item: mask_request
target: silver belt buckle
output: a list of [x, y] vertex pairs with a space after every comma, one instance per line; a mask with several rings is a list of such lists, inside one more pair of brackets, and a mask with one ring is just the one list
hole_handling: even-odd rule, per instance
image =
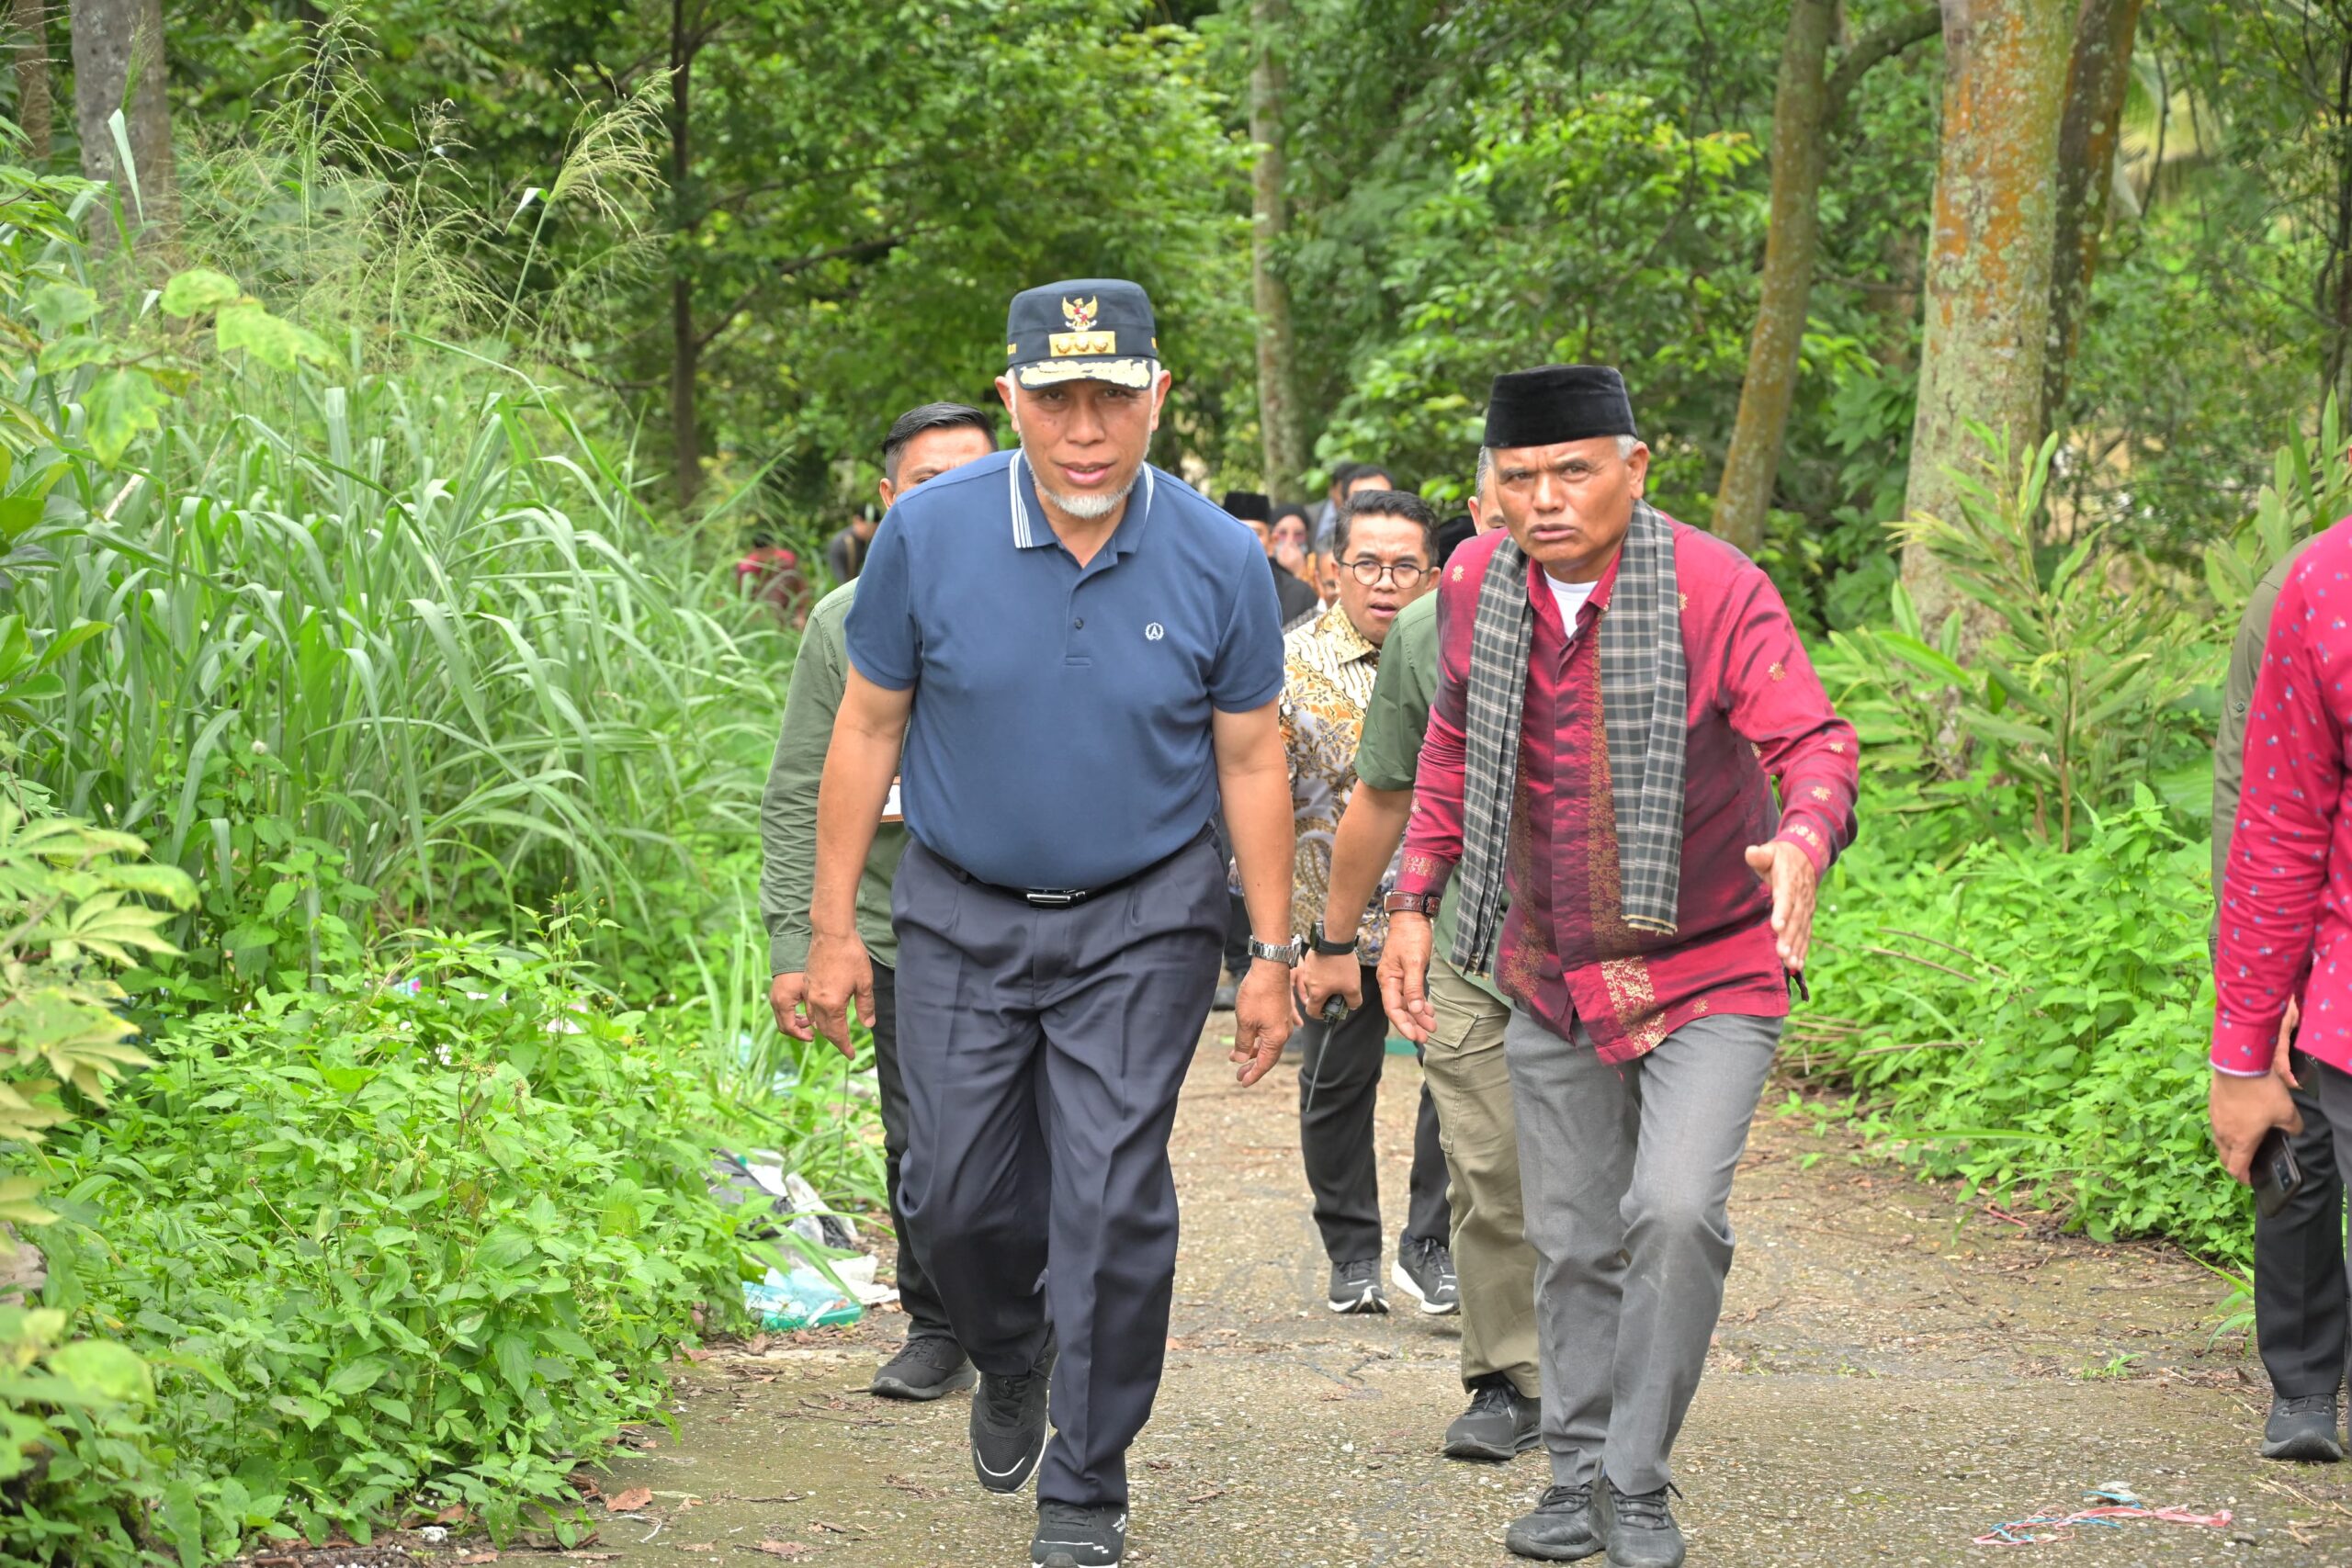
[[1061, 889], [1035, 889], [1023, 893], [1024, 901], [1035, 907], [1048, 908], [1063, 908], [1072, 906], [1088, 897], [1084, 890]]

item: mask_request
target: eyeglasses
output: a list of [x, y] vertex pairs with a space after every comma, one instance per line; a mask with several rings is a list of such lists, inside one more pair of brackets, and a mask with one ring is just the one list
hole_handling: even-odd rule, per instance
[[1368, 586], [1376, 584], [1386, 575], [1399, 590], [1411, 590], [1430, 569], [1415, 562], [1383, 563], [1372, 558], [1362, 558], [1352, 561], [1341, 563], [1351, 570], [1358, 582]]

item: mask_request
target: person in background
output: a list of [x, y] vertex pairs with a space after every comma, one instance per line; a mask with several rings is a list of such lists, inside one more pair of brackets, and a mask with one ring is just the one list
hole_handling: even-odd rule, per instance
[[797, 628], [803, 625], [808, 612], [808, 585], [800, 569], [797, 552], [776, 543], [772, 536], [763, 531], [753, 534], [751, 547], [734, 567], [739, 590], [768, 608], [781, 625]]
[[862, 511], [854, 515], [849, 525], [832, 536], [827, 546], [827, 563], [837, 584], [844, 584], [854, 580], [862, 570], [877, 525], [874, 516], [868, 512]]
[[[1423, 1049], [1426, 1083], [1436, 1108], [1450, 1184], [1451, 1242], [1464, 1322], [1459, 1370], [1471, 1403], [1444, 1434], [1442, 1452], [1456, 1459], [1505, 1461], [1540, 1443], [1540, 1380], [1534, 1301], [1536, 1258], [1523, 1233], [1516, 1122], [1503, 1043], [1510, 1010], [1488, 976], [1461, 971], [1447, 959], [1459, 910], [1450, 903], [1439, 914], [1427, 986], [1436, 1025]], [[1334, 838], [1327, 900], [1332, 908], [1353, 908], [1374, 902], [1399, 851], [1412, 807], [1414, 777], [1437, 680], [1437, 596], [1418, 597], [1399, 612], [1385, 641], [1354, 760], [1358, 781]], [[1357, 956], [1328, 953], [1317, 944], [1303, 961], [1298, 978], [1305, 1016], [1316, 1019], [1330, 996], [1341, 996], [1351, 1010], [1366, 999]], [[1480, 533], [1497, 525], [1490, 457], [1481, 451], [1469, 515]]]
[[1312, 618], [1322, 604], [1313, 590], [1291, 573], [1283, 570], [1273, 559], [1272, 509], [1269, 499], [1261, 493], [1238, 491], [1227, 491], [1221, 502], [1223, 509], [1250, 526], [1266, 555], [1276, 589], [1282, 623], [1285, 633]]
[[854, 892], [902, 754], [908, 849], [892, 890], [912, 1130], [904, 1199], [951, 1321], [982, 1375], [970, 1412], [971, 1464], [983, 1488], [1006, 1495], [1038, 1478], [1032, 1568], [1102, 1568], [1123, 1558], [1128, 1521], [1127, 1450], [1148, 1418], [1164, 1367], [1180, 1220], [1168, 1146], [1182, 1084], [1195, 1056], [1216, 980], [1227, 898], [1208, 821], [1221, 802], [1251, 914], [1251, 970], [1239, 987], [1231, 1056], [1245, 1085], [1271, 1071], [1292, 1031], [1291, 815], [1278, 716], [1283, 661], [1275, 598], [1250, 538], [1211, 502], [1145, 461], [1168, 389], [1148, 297], [1129, 280], [1084, 278], [1022, 291], [1007, 310], [1007, 372], [997, 381], [1020, 446], [931, 482], [894, 507], [878, 534], [846, 630], [851, 671], [820, 792], [808, 991], [818, 1032], [846, 1045], [849, 1002], [870, 1006], [870, 961], [856, 934]]
[[[818, 789], [848, 675], [843, 626], [857, 591], [853, 581], [830, 592], [811, 611], [790, 683], [761, 814], [763, 857], [760, 890], [762, 912], [772, 942], [770, 1000], [779, 1028], [798, 1041], [811, 1038], [806, 995]], [[875, 1373], [870, 1391], [885, 1397], [926, 1401], [971, 1385], [976, 1375], [922, 1264], [922, 1250], [900, 1201], [900, 1174], [910, 1135], [909, 1099], [900, 1066], [894, 980], [897, 951], [888, 911], [892, 882], [908, 839], [896, 821], [878, 829], [856, 890], [857, 928], [874, 968], [876, 1009], [870, 1018], [886, 1152], [886, 1190], [899, 1247], [896, 1278], [910, 1325], [904, 1345]], [[959, 403], [936, 401], [906, 412], [893, 423], [883, 444], [880, 496], [885, 508], [926, 480], [995, 451], [993, 424], [980, 411]]]
[[1733, 1251], [1727, 1201], [1809, 942], [1816, 881], [1855, 830], [1855, 733], [1833, 710], [1770, 578], [1731, 546], [1664, 517], [1642, 499], [1648, 464], [1621, 376], [1605, 366], [1550, 366], [1496, 378], [1485, 421], [1503, 529], [1463, 546], [1440, 581], [1440, 669], [1379, 978], [1390, 1017], [1418, 1043], [1438, 1026], [1426, 984], [1442, 897], [1461, 903], [1451, 960], [1462, 971], [1492, 970], [1514, 1006], [1504, 1041], [1517, 1119], [1526, 1236], [1537, 1252], [1544, 1430], [1555, 1483], [1504, 1540], [1521, 1556], [1567, 1562], [1605, 1550], [1612, 1568], [1679, 1568], [1687, 1550], [1669, 1506], [1671, 1450], [1702, 1372]]
[[1294, 507], [1285, 507], [1277, 513], [1271, 528], [1270, 556], [1279, 569], [1293, 576], [1313, 592], [1315, 581], [1310, 553], [1310, 523], [1302, 511]]
[[[2274, 1393], [2258, 1451], [2267, 1460], [2332, 1462], [2344, 1458], [2337, 1394], [2346, 1374], [2346, 1332], [2352, 1332], [2346, 1269], [2344, 1186], [2328, 1115], [2316, 1095], [2320, 1070], [2295, 1042], [2298, 1009], [2289, 1001], [2272, 1059], [2272, 1070], [2284, 1085], [2303, 1125], [2287, 1142], [2302, 1174], [2302, 1184], [2276, 1214], [2256, 1214], [2255, 1228], [2256, 1340]], [[2245, 609], [2231, 653], [2215, 750], [2211, 817], [2216, 943], [2220, 926], [2219, 900], [2224, 886], [2241, 803], [2247, 720], [2282, 587], [2312, 540], [2290, 550], [2259, 580]]]
[[1309, 552], [1320, 557], [1331, 553], [1337, 523], [1346, 500], [1352, 495], [1369, 491], [1388, 491], [1399, 489], [1389, 471], [1378, 464], [1351, 462], [1341, 464], [1335, 468], [1324, 507], [1310, 518]]
[[1446, 564], [1459, 547], [1486, 530], [1479, 523], [1479, 502], [1475, 496], [1470, 503], [1471, 511], [1446, 519], [1441, 523], [1438, 535], [1438, 558], [1441, 569]]
[[[1420, 498], [1401, 492], [1364, 491], [1344, 502], [1333, 557], [1346, 558], [1338, 599], [1316, 621], [1288, 635], [1281, 719], [1296, 824], [1294, 916], [1311, 921], [1310, 945], [1316, 953], [1351, 956], [1367, 972], [1378, 960], [1385, 922], [1370, 888], [1342, 905], [1326, 905], [1334, 834], [1356, 783], [1353, 763], [1364, 713], [1396, 615], [1432, 588], [1434, 514]], [[1389, 1309], [1381, 1283], [1382, 1235], [1374, 1119], [1386, 1053], [1387, 1020], [1358, 987], [1354, 1010], [1333, 1025], [1310, 1010], [1302, 1041], [1300, 1137], [1317, 1224], [1330, 1265], [1328, 1307], [1340, 1314], [1385, 1314]], [[1419, 1093], [1408, 1209], [1392, 1278], [1426, 1313], [1443, 1315], [1458, 1309], [1438, 1117], [1426, 1083]]]

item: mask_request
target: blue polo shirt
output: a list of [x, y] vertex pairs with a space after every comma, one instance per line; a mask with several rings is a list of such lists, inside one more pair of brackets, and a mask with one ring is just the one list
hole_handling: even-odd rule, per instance
[[1016, 450], [968, 464], [926, 482], [896, 502], [875, 536], [846, 626], [848, 658], [876, 685], [915, 693], [901, 770], [903, 818], [916, 840], [982, 880], [1018, 888], [1098, 888], [1172, 854], [1203, 829], [1216, 805], [1212, 711], [1249, 712], [1275, 699], [1283, 681], [1283, 651], [1275, 592], [1252, 532], [1180, 481], [1146, 466], [1112, 537], [1082, 569], [1055, 536], [1037, 500], [1025, 457]]

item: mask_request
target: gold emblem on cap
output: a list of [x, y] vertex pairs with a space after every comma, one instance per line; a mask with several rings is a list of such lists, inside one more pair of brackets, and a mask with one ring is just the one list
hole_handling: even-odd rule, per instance
[[1048, 344], [1051, 355], [1057, 358], [1074, 355], [1108, 355], [1117, 353], [1116, 333], [1105, 331], [1076, 331], [1049, 334]]
[[1099, 296], [1082, 301], [1066, 298], [1061, 300], [1061, 308], [1068, 326], [1074, 332], [1086, 332], [1093, 327], [1099, 310]]

